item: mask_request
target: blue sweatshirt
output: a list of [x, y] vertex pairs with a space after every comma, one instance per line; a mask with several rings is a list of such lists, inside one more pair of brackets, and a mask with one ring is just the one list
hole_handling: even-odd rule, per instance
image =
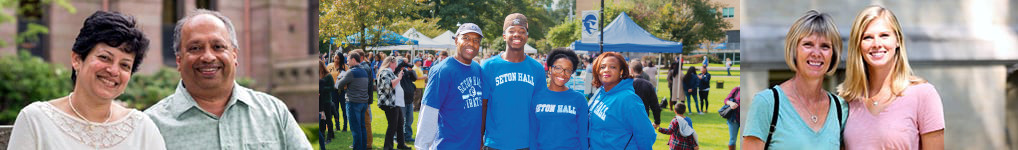
[[633, 79], [623, 79], [609, 91], [605, 92], [603, 86], [599, 88], [588, 103], [590, 113], [589, 117], [590, 131], [599, 131], [588, 133], [590, 149], [632, 149], [647, 150], [652, 149], [652, 146], [656, 139], [656, 134], [652, 124], [639, 97], [635, 93], [632, 85]]
[[[699, 80], [696, 75], [695, 73], [694, 75], [690, 76], [685, 76], [683, 82], [683, 86], [684, 90], [693, 90], [693, 92], [695, 92], [699, 91]], [[696, 93], [692, 93], [694, 94]]]
[[558, 92], [547, 90], [543, 90], [535, 96], [534, 105], [536, 120], [531, 121], [537, 125], [532, 126], [531, 133], [535, 138], [530, 142], [536, 142], [531, 146], [531, 150], [562, 150], [585, 149], [588, 144], [587, 138], [588, 116], [588, 111], [584, 95], [574, 90], [569, 90]]
[[516, 63], [502, 59], [501, 54], [491, 57], [483, 62], [481, 66], [482, 78], [485, 90], [490, 97], [487, 102], [487, 108], [485, 122], [484, 145], [496, 149], [519, 149], [528, 148], [530, 144], [530, 132], [531, 120], [533, 120], [532, 101], [536, 93], [543, 89], [546, 89], [547, 83], [545, 79], [546, 74], [543, 69], [542, 64], [527, 55], [524, 61]]
[[480, 77], [481, 69], [478, 63], [464, 64], [453, 59], [435, 65], [429, 73], [429, 80], [424, 91], [419, 116], [415, 145], [416, 149], [454, 149], [458, 150], [465, 149], [481, 149], [482, 139], [481, 127], [482, 99], [488, 98], [490, 94], [482, 91], [483, 84]]

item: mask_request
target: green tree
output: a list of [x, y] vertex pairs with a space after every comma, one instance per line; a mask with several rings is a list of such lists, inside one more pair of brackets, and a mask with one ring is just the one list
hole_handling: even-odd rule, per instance
[[[574, 0], [559, 0], [557, 4], [553, 4], [553, 6], [549, 6], [554, 8], [554, 9], [550, 11], [550, 18], [562, 18], [563, 20], [576, 17], [575, 16], [574, 14], [576, 1]], [[564, 22], [562, 22], [558, 22], [555, 24], [560, 24]]]
[[731, 27], [730, 23], [724, 21], [722, 14], [717, 11], [723, 7], [719, 4], [710, 2], [706, 0], [673, 0], [657, 10], [662, 19], [656, 25], [660, 27], [654, 32], [665, 33], [659, 38], [682, 42], [684, 54], [699, 48], [700, 43], [722, 40], [725, 36], [724, 29]]
[[566, 47], [575, 41], [581, 39], [580, 24], [580, 20], [576, 19], [568, 20], [563, 21], [563, 23], [551, 28], [546, 36], [545, 36], [549, 43], [551, 47]]
[[[381, 41], [380, 36], [374, 36], [374, 38], [368, 38], [367, 34], [377, 35], [381, 34], [382, 29], [388, 29], [394, 23], [400, 20], [412, 20], [420, 17], [418, 12], [422, 10], [428, 9], [432, 6], [430, 5], [412, 0], [320, 0], [319, 11], [319, 39], [328, 40], [333, 37], [341, 39], [336, 41], [346, 41], [345, 37], [356, 33], [365, 32], [366, 34], [361, 34], [357, 41], [350, 41], [360, 43], [359, 48], [364, 49], [368, 46], [377, 44]], [[343, 47], [348, 47], [352, 45], [340, 45]]]
[[389, 29], [393, 31], [401, 34], [405, 31], [411, 28], [415, 28], [419, 32], [427, 36], [432, 38], [444, 32], [445, 30], [440, 29], [436, 23], [442, 18], [424, 18], [426, 19], [402, 20], [398, 20], [391, 24]]
[[[24, 43], [38, 40], [40, 34], [49, 34], [49, 29], [45, 26], [31, 21], [40, 20], [44, 18], [40, 18], [46, 10], [43, 6], [54, 4], [72, 14], [76, 13], [77, 9], [65, 0], [36, 0], [33, 2], [27, 2], [20, 0], [0, 0], [0, 8], [5, 10], [10, 9], [15, 9], [15, 14], [11, 14], [1, 11], [0, 12], [0, 24], [16, 21], [18, 17], [17, 15], [26, 16], [25, 21], [29, 23], [25, 24], [27, 29], [15, 35], [14, 43]], [[0, 40], [0, 47], [5, 47], [8, 45], [7, 41]]]
[[549, 27], [556, 25], [559, 21], [550, 17], [550, 12], [547, 8], [552, 4], [552, 0], [449, 0], [436, 0], [430, 2], [434, 4], [434, 18], [443, 18], [438, 22], [439, 28], [455, 31], [458, 27], [455, 25], [465, 23], [474, 23], [481, 27], [485, 38], [482, 43], [485, 48], [500, 51], [504, 50], [504, 46], [499, 49], [495, 49], [501, 45], [505, 45], [503, 40], [500, 39], [503, 31], [502, 26], [506, 16], [513, 13], [520, 13], [526, 15], [528, 19], [529, 33], [529, 41], [538, 41], [543, 39]]

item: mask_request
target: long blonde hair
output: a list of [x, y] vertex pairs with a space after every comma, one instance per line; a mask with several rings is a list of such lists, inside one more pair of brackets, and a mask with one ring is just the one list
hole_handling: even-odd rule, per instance
[[[388, 69], [390, 64], [395, 62], [395, 57], [391, 56], [385, 56], [383, 60], [379, 67], [379, 70], [386, 69]], [[376, 79], [380, 79], [383, 73], [382, 71], [378, 71], [376, 75]]]
[[891, 82], [891, 91], [894, 96], [902, 96], [903, 91], [911, 84], [925, 83], [926, 81], [914, 75], [908, 60], [906, 46], [899, 22], [893, 13], [889, 10], [880, 6], [873, 5], [866, 8], [858, 14], [852, 26], [846, 58], [846, 79], [838, 88], [839, 95], [850, 101], [857, 99], [869, 97], [868, 92], [870, 88], [869, 82], [870, 78], [867, 73], [871, 70], [866, 65], [863, 52], [861, 50], [861, 42], [864, 31], [871, 22], [877, 19], [883, 19], [890, 23], [892, 29], [897, 37], [898, 47], [895, 51], [895, 55], [891, 57], [897, 60], [890, 72]]

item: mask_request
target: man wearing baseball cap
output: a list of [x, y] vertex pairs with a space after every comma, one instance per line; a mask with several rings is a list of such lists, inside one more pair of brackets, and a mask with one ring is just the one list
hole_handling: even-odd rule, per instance
[[541, 63], [534, 59], [524, 54], [524, 47], [528, 38], [528, 27], [527, 18], [523, 15], [516, 12], [505, 17], [502, 36], [506, 43], [506, 50], [503, 52], [484, 61], [481, 67], [483, 71], [482, 79], [492, 98], [486, 100], [485, 120], [484, 149], [514, 150], [519, 149], [529, 149], [530, 143], [533, 139], [530, 127], [534, 116], [534, 110], [531, 106], [534, 94], [546, 87], [545, 72]]
[[481, 148], [482, 133], [482, 127], [475, 125], [482, 122], [482, 99], [487, 99], [490, 94], [483, 92], [481, 76], [481, 69], [480, 64], [471, 60], [477, 55], [483, 35], [480, 28], [471, 22], [459, 26], [454, 39], [457, 51], [453, 58], [434, 65], [428, 75], [429, 81], [426, 85], [419, 114], [418, 128], [415, 145], [416, 149], [451, 149], [464, 150]]

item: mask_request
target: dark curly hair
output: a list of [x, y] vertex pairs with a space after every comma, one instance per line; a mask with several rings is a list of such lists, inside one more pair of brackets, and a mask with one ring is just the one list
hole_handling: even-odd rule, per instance
[[548, 57], [545, 64], [547, 68], [551, 68], [554, 64], [554, 62], [561, 58], [565, 58], [571, 62], [574, 69], [578, 67], [579, 59], [573, 50], [571, 50], [567, 48], [554, 48], [548, 55]]
[[[136, 25], [136, 21], [134, 17], [116, 12], [97, 11], [86, 19], [76, 38], [72, 48], [73, 53], [83, 56], [87, 56], [97, 44], [101, 43], [122, 49], [124, 52], [136, 55], [131, 70], [132, 75], [139, 69], [140, 65], [144, 58], [149, 45], [149, 41], [144, 34]], [[76, 81], [76, 70], [72, 70], [71, 78], [73, 86]], [[80, 57], [81, 61], [87, 57]]]

